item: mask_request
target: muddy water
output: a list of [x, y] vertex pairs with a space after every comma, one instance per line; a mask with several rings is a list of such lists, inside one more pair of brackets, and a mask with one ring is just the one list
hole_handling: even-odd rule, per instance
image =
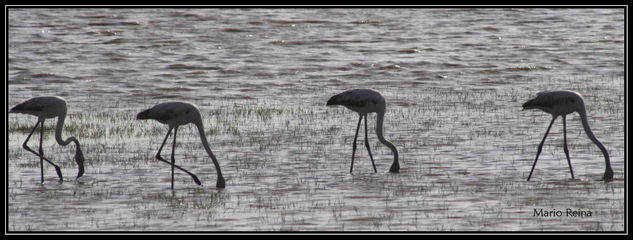
[[[85, 176], [74, 181], [73, 147], [59, 147], [51, 136], [54, 120], [47, 121], [43, 152], [61, 166], [66, 181], [59, 183], [51, 166], [45, 166], [45, 183], [40, 184], [38, 158], [20, 147], [36, 119], [23, 115], [8, 115], [8, 231], [527, 231], [624, 231], [624, 13], [622, 9], [144, 9], [9, 9], [8, 19], [8, 106], [12, 106], [33, 96], [58, 95], [67, 99], [69, 110], [64, 136], [74, 135], [81, 141], [87, 163]], [[153, 159], [167, 129], [157, 122], [134, 120], [136, 113], [159, 102], [184, 99], [200, 106], [208, 139], [221, 164], [228, 188], [215, 190], [215, 171], [192, 125], [179, 129], [176, 163], [198, 174], [204, 186], [196, 186], [188, 175], [177, 172], [175, 191], [169, 190], [169, 166]], [[583, 93], [593, 131], [609, 151], [616, 179], [608, 184], [599, 180], [605, 168], [600, 150], [586, 138], [576, 113], [568, 118], [568, 139], [576, 180], [571, 180], [562, 147], [562, 127], [559, 121], [552, 128], [531, 182], [525, 181], [550, 116], [538, 111], [521, 111], [521, 104], [541, 90], [568, 89]], [[398, 148], [402, 169], [397, 175], [387, 172], [394, 155], [374, 137], [374, 115], [369, 116], [369, 140], [379, 173], [374, 173], [360, 133], [353, 174], [348, 173], [357, 114], [341, 107], [325, 107], [328, 97], [348, 88], [378, 88], [388, 101], [384, 136]], [[165, 147], [162, 156], [169, 156], [171, 146]], [[585, 215], [567, 215], [568, 209]], [[540, 216], [540, 212], [552, 212], [555, 216]], [[38, 133], [29, 145], [37, 146]]]

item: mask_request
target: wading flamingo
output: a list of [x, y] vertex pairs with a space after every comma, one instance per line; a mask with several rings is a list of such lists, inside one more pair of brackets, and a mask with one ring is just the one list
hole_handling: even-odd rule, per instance
[[377, 172], [373, 159], [368, 141], [367, 128], [367, 113], [377, 113], [376, 132], [379, 141], [391, 149], [394, 155], [394, 160], [390, 168], [390, 172], [396, 173], [399, 172], [398, 152], [395, 146], [384, 138], [383, 133], [383, 122], [386, 106], [386, 102], [383, 96], [377, 91], [370, 89], [352, 89], [331, 97], [327, 102], [326, 106], [335, 105], [342, 105], [358, 113], [359, 119], [353, 144], [352, 163], [351, 161], [350, 174], [353, 171], [354, 157], [357, 145], [356, 142], [362, 119], [365, 118], [365, 145], [368, 151], [375, 172]]
[[[9, 112], [12, 113], [19, 113], [32, 115], [38, 117], [38, 120], [23, 144], [23, 148], [40, 157], [41, 177], [41, 182], [44, 183], [44, 178], [43, 161], [46, 161], [54, 167], [60, 180], [63, 181], [61, 169], [55, 164], [46, 158], [44, 156], [42, 146], [45, 119], [58, 117], [55, 133], [55, 138], [58, 144], [65, 146], [74, 141], [76, 147], [75, 160], [78, 165], [78, 173], [77, 178], [81, 177], [84, 173], [84, 158], [81, 150], [79, 141], [74, 137], [70, 137], [65, 140], [62, 140], [61, 134], [67, 111], [67, 107], [66, 102], [63, 98], [54, 96], [48, 96], [46, 97], [38, 97], [32, 98], [11, 108]], [[40, 138], [39, 153], [29, 148], [27, 144], [38, 125], [41, 124], [40, 131]]]
[[613, 178], [613, 172], [611, 168], [608, 152], [604, 146], [600, 143], [591, 130], [588, 123], [584, 102], [582, 97], [579, 93], [571, 91], [545, 91], [537, 93], [537, 97], [522, 104], [523, 110], [532, 109], [539, 109], [552, 115], [552, 120], [538, 148], [537, 154], [527, 180], [529, 181], [539, 156], [542, 150], [543, 144], [552, 125], [558, 116], [562, 116], [563, 121], [564, 139], [564, 151], [566, 155], [572, 178], [574, 179], [573, 171], [569, 155], [569, 151], [567, 147], [566, 134], [566, 115], [571, 113], [576, 112], [580, 115], [583, 127], [587, 135], [592, 142], [598, 146], [604, 155], [606, 167], [603, 177], [603, 181], [611, 181]]
[[[177, 131], [179, 126], [192, 123], [197, 127], [201, 141], [206, 151], [214, 163], [217, 174], [217, 179], [216, 188], [225, 188], [225, 181], [222, 175], [219, 163], [212, 152], [206, 139], [202, 122], [200, 112], [197, 106], [191, 103], [185, 102], [169, 102], [165, 103], [162, 103], [141, 112], [137, 115], [137, 119], [141, 120], [146, 119], [154, 119], [161, 123], [169, 125], [169, 129], [155, 157], [161, 161], [171, 165], [171, 189], [173, 189], [174, 183], [174, 168], [177, 168], [190, 175], [197, 184], [202, 185], [196, 175], [175, 164], [174, 151], [175, 151]], [[171, 158], [171, 163], [163, 159], [160, 154], [165, 143], [173, 128], [174, 130]]]

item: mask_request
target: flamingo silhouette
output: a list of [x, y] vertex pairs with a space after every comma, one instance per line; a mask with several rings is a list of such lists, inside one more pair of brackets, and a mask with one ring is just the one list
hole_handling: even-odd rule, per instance
[[[44, 156], [42, 145], [45, 119], [58, 117], [55, 133], [55, 138], [57, 143], [63, 146], [65, 146], [74, 141], [76, 147], [75, 160], [78, 165], [78, 173], [77, 178], [81, 177], [84, 173], [84, 157], [80, 147], [80, 143], [76, 138], [71, 136], [65, 140], [62, 140], [61, 134], [67, 111], [67, 106], [66, 102], [63, 98], [55, 96], [47, 96], [43, 97], [35, 97], [19, 104], [10, 109], [9, 113], [19, 113], [32, 115], [38, 117], [38, 120], [26, 139], [23, 144], [23, 148], [40, 157], [41, 177], [41, 182], [44, 183], [44, 178], [43, 161], [46, 161], [54, 167], [60, 180], [63, 181], [63, 178], [61, 170], [58, 166], [46, 158]], [[38, 125], [41, 124], [40, 131], [39, 153], [29, 148], [27, 144]]]
[[[175, 164], [174, 151], [175, 151], [177, 131], [179, 126], [191, 123], [193, 123], [198, 129], [201, 141], [206, 151], [213, 161], [217, 174], [216, 188], [225, 188], [225, 181], [222, 175], [219, 163], [212, 152], [206, 139], [199, 109], [195, 104], [186, 102], [168, 102], [166, 103], [162, 103], [141, 112], [137, 115], [137, 119], [141, 120], [146, 119], [154, 119], [161, 123], [169, 125], [169, 129], [155, 157], [161, 161], [171, 165], [171, 189], [173, 189], [174, 183], [174, 168], [181, 170], [191, 176], [196, 184], [201, 185], [201, 183], [196, 175]], [[160, 154], [165, 143], [173, 128], [174, 132], [173, 143], [171, 157], [171, 163], [163, 159]]]
[[602, 179], [605, 181], [611, 181], [613, 178], [613, 172], [611, 168], [608, 152], [598, 139], [595, 137], [588, 124], [586, 111], [584, 101], [582, 97], [579, 93], [571, 91], [544, 91], [538, 93], [536, 97], [522, 104], [523, 110], [532, 109], [539, 109], [552, 115], [552, 120], [538, 148], [537, 154], [527, 180], [529, 181], [535, 167], [543, 145], [552, 125], [558, 116], [562, 116], [563, 121], [564, 139], [564, 151], [566, 155], [572, 178], [574, 179], [573, 171], [569, 155], [569, 151], [567, 146], [566, 133], [566, 115], [571, 113], [576, 112], [580, 115], [584, 130], [591, 141], [599, 147], [603, 154], [605, 159], [606, 168]]
[[396, 147], [390, 142], [384, 139], [383, 132], [383, 123], [386, 106], [386, 102], [383, 96], [375, 90], [369, 89], [352, 89], [331, 97], [327, 102], [326, 106], [335, 105], [342, 105], [349, 109], [358, 113], [359, 119], [353, 144], [352, 163], [351, 161], [350, 174], [353, 171], [354, 157], [357, 146], [356, 142], [362, 119], [365, 118], [365, 145], [368, 151], [375, 172], [377, 172], [373, 159], [368, 141], [367, 126], [367, 113], [377, 113], [376, 132], [379, 141], [391, 149], [394, 155], [394, 160], [390, 168], [390, 172], [397, 173], [400, 168], [398, 160], [398, 153]]

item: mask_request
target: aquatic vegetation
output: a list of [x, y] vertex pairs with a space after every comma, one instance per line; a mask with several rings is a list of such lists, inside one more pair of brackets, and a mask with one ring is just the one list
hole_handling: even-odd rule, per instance
[[[7, 118], [7, 231], [505, 231], [624, 231], [625, 106], [624, 9], [610, 8], [551, 9], [543, 8], [517, 9], [196, 9], [8, 8], [8, 106], [12, 106], [35, 95], [60, 95], [68, 100], [68, 114], [63, 131], [79, 138], [85, 159], [85, 174], [80, 179], [58, 183], [50, 166], [44, 166], [46, 181], [40, 185], [39, 160], [20, 146], [37, 120], [27, 116], [9, 114]], [[569, 168], [563, 150], [562, 127], [553, 125], [532, 180], [526, 182], [536, 149], [548, 123], [546, 112], [521, 111], [521, 104], [541, 90], [570, 89], [583, 94], [592, 130], [609, 151], [615, 176], [611, 183], [600, 181], [603, 171], [602, 153], [584, 134], [576, 113], [567, 118], [568, 144], [574, 166], [575, 181], [560, 174]], [[219, 190], [212, 186], [217, 176], [193, 125], [181, 126], [175, 154], [178, 164], [197, 174], [203, 186], [176, 171], [175, 190], [169, 190], [170, 170], [154, 158], [168, 127], [156, 122], [135, 121], [136, 113], [166, 101], [190, 101], [199, 106], [206, 137], [223, 170], [227, 188]], [[374, 173], [367, 151], [357, 151], [353, 174], [348, 173], [357, 116], [349, 109], [325, 107], [328, 97], [354, 87], [378, 89], [388, 101], [385, 117], [385, 137], [399, 148], [400, 173], [388, 173], [393, 153], [372, 134], [368, 137], [378, 172]], [[72, 146], [60, 147], [51, 136], [54, 122], [47, 121], [43, 141], [45, 154], [69, 176], [76, 174]], [[591, 211], [592, 217], [534, 217], [534, 210]], [[375, 114], [368, 115], [368, 132], [375, 133]]]

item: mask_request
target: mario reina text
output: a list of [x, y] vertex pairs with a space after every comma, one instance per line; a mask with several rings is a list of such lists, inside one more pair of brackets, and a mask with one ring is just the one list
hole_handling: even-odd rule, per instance
[[592, 217], [592, 212], [588, 210], [575, 209], [568, 208], [564, 210], [550, 209], [552, 210], [545, 210], [541, 208], [534, 208], [533, 215], [535, 217], [584, 217]]

